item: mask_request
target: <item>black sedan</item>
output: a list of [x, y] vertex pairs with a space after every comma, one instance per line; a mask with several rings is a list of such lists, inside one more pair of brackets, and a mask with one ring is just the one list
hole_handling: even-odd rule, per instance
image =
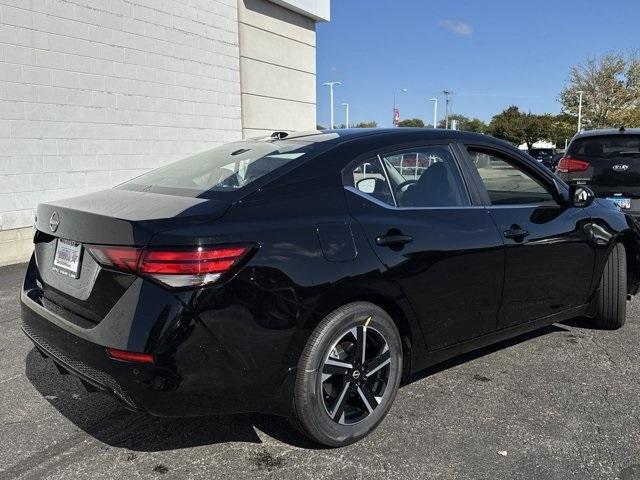
[[78, 376], [88, 389], [111, 392], [128, 408], [160, 416], [185, 416], [254, 411], [288, 416], [299, 429], [320, 444], [342, 446], [369, 434], [387, 415], [400, 385], [420, 370], [454, 356], [556, 322], [585, 315], [597, 326], [614, 329], [624, 325], [627, 299], [638, 291], [639, 226], [611, 203], [598, 201], [588, 188], [567, 185], [516, 148], [486, 136], [456, 131], [399, 129], [292, 134], [276, 133], [272, 137], [229, 144], [153, 171], [110, 190], [38, 206], [34, 249], [22, 290], [23, 329], [42, 354], [54, 361], [60, 371]]

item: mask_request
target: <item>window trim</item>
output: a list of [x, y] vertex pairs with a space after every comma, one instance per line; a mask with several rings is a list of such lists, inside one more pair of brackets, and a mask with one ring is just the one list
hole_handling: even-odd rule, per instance
[[[559, 194], [558, 189], [561, 185], [550, 172], [540, 171], [541, 167], [522, 155], [517, 155], [505, 148], [501, 148], [497, 145], [472, 142], [474, 143], [461, 142], [460, 148], [465, 159], [470, 168], [473, 177], [477, 186], [480, 190], [485, 206], [493, 208], [517, 208], [546, 207], [551, 208], [564, 207], [566, 204], [566, 198]], [[488, 192], [478, 170], [475, 166], [468, 150], [475, 149], [496, 156], [515, 168], [518, 169], [531, 176], [550, 194], [555, 205], [544, 203], [528, 203], [493, 205]]]

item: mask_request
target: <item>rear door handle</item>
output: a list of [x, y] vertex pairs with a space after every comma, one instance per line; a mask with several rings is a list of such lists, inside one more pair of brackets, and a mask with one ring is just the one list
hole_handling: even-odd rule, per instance
[[380, 246], [393, 247], [401, 246], [406, 244], [412, 242], [413, 238], [411, 236], [400, 234], [394, 234], [390, 235], [384, 235], [376, 237], [376, 244]]
[[504, 237], [510, 239], [521, 240], [528, 236], [529, 236], [529, 232], [517, 225], [512, 225], [510, 229], [503, 232]]

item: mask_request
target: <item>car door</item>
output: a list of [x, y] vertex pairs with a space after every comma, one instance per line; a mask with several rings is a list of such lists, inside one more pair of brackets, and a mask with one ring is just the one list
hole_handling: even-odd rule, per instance
[[572, 208], [560, 197], [552, 177], [524, 157], [492, 146], [482, 145], [467, 145], [466, 150], [479, 182], [484, 189], [484, 193], [489, 212], [502, 236], [505, 247], [505, 277], [502, 308], [499, 315], [498, 328], [504, 328], [560, 312], [586, 303], [592, 278], [595, 258], [595, 253], [587, 235], [586, 225], [590, 223], [589, 209]]
[[455, 149], [447, 144], [431, 144], [384, 151], [355, 160], [343, 172], [348, 208], [364, 231], [375, 253], [387, 268], [384, 273], [400, 284], [418, 316], [429, 350], [440, 349], [488, 333], [495, 329], [502, 290], [504, 262], [501, 239], [494, 224], [475, 192], [470, 192], [454, 154]]

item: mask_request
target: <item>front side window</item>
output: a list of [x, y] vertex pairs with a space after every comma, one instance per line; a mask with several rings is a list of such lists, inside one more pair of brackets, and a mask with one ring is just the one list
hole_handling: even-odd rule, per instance
[[378, 157], [375, 157], [363, 160], [357, 160], [348, 165], [343, 172], [343, 185], [352, 187], [367, 195], [391, 206], [395, 206], [393, 197], [387, 177]]
[[384, 163], [389, 173], [389, 179], [392, 184], [397, 202], [399, 207], [449, 207], [469, 205], [469, 200], [459, 171], [449, 148], [445, 146], [430, 146], [411, 149], [383, 156]]
[[547, 203], [555, 203], [552, 195], [541, 183], [528, 173], [517, 167], [514, 160], [508, 161], [507, 156], [469, 147], [468, 152], [477, 170], [488, 193], [492, 205], [542, 204]]

